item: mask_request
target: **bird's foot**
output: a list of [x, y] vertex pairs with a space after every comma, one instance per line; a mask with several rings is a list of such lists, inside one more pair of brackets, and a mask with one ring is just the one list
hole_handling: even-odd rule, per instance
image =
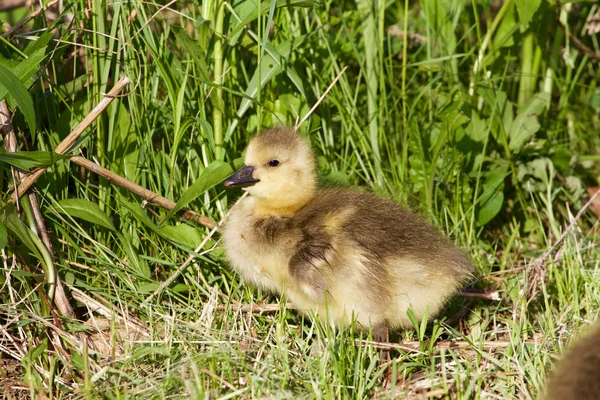
[[[373, 327], [372, 335], [374, 342], [389, 343], [389, 330], [387, 324], [379, 324]], [[380, 353], [380, 363], [386, 363], [391, 360], [390, 350], [386, 349], [381, 349], [379, 353]]]
[[389, 341], [389, 330], [387, 325], [385, 324], [379, 324], [373, 327], [372, 336], [374, 341], [379, 342], [388, 343]]

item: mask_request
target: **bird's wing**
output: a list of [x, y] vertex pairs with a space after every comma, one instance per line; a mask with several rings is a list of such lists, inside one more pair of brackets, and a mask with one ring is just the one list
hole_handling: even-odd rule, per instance
[[291, 277], [295, 279], [304, 292], [316, 301], [322, 301], [324, 296], [328, 289], [328, 284], [333, 274], [331, 261], [336, 252], [333, 245], [331, 237], [323, 229], [317, 228], [312, 228], [303, 230], [303, 237], [297, 247], [297, 250], [290, 260], [289, 269]]

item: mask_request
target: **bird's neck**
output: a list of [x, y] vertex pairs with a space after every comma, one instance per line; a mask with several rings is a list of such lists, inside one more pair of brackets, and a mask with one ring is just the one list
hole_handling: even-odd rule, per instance
[[257, 198], [255, 204], [255, 212], [258, 216], [271, 217], [269, 216], [288, 217], [293, 217], [300, 210], [304, 207], [315, 197], [315, 190], [311, 190], [302, 193], [288, 196], [284, 198], [271, 199], [267, 198]]

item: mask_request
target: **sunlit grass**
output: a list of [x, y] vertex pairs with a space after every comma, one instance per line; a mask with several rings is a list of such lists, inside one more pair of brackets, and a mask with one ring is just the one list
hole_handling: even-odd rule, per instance
[[[210, 238], [169, 286], [157, 292], [161, 284], [175, 274], [210, 231], [146, 204], [134, 195], [63, 160], [54, 164], [36, 184], [42, 211], [52, 237], [57, 268], [77, 317], [73, 320], [49, 313], [45, 306], [43, 269], [29, 247], [9, 232], [0, 273], [0, 358], [19, 360], [20, 372], [0, 377], [15, 393], [80, 398], [180, 398], [299, 398], [402, 398], [419, 394], [451, 398], [535, 398], [543, 387], [547, 370], [572, 338], [596, 319], [600, 303], [596, 217], [588, 210], [535, 274], [532, 266], [557, 240], [586, 201], [586, 189], [597, 185], [598, 163], [599, 70], [567, 36], [565, 27], [579, 38], [587, 16], [598, 10], [592, 3], [553, 5], [544, 3], [529, 16], [521, 6], [528, 0], [507, 1], [499, 8], [490, 1], [379, 2], [386, 8], [373, 8], [372, 2], [253, 1], [229, 2], [128, 3], [71, 1], [52, 27], [41, 17], [26, 26], [34, 37], [51, 30], [53, 38], [36, 68], [43, 72], [27, 79], [40, 129], [31, 133], [21, 112], [13, 118], [21, 150], [52, 150], [124, 74], [133, 80], [126, 96], [114, 102], [83, 136], [74, 150], [153, 192], [176, 201], [199, 179], [216, 179], [202, 174], [215, 166], [234, 164], [251, 136], [266, 126], [293, 125], [305, 115], [345, 66], [347, 70], [303, 126], [317, 151], [322, 181], [365, 186], [423, 213], [467, 252], [476, 267], [471, 287], [497, 289], [502, 301], [456, 297], [430, 325], [396, 333], [392, 338], [412, 345], [392, 351], [389, 363], [364, 333], [330, 327], [287, 308], [285, 300], [244, 285], [226, 265], [218, 234]], [[193, 194], [186, 206], [218, 222], [241, 193], [227, 191], [219, 184]], [[13, 36], [0, 43], [0, 65], [13, 69], [31, 37]], [[115, 229], [64, 210], [67, 198], [93, 202]], [[14, 24], [25, 14], [21, 9], [0, 13], [0, 19]], [[2, 163], [2, 193], [8, 193], [14, 179]], [[597, 37], [580, 37], [598, 55]], [[450, 341], [466, 344], [460, 348], [447, 348]]]

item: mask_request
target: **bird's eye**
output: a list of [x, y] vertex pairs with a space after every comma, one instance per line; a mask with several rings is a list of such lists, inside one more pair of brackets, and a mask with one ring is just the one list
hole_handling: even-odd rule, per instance
[[281, 163], [277, 160], [272, 160], [268, 162], [267, 165], [271, 167], [276, 167]]

